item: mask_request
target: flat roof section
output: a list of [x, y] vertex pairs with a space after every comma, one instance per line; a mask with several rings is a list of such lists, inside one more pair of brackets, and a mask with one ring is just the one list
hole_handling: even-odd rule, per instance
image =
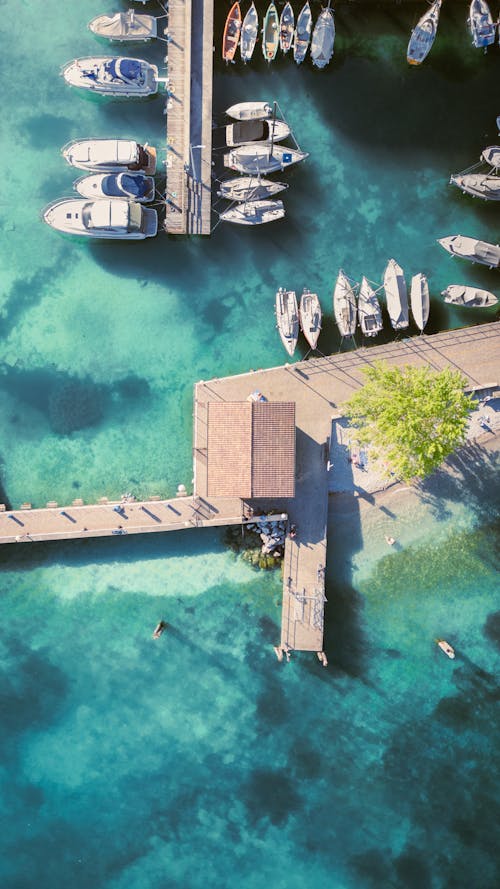
[[271, 498], [293, 497], [295, 493], [295, 405], [291, 402], [209, 402], [207, 406], [207, 496], [212, 497]]

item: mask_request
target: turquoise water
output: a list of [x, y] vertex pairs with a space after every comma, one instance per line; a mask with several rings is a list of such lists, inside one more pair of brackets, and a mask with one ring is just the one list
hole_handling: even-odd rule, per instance
[[[2, 795], [1, 883], [9, 889], [194, 887], [227, 885], [361, 889], [384, 886], [493, 888], [499, 883], [494, 843], [498, 782], [493, 750], [498, 732], [498, 601], [495, 584], [493, 460], [453, 484], [439, 478], [418, 505], [404, 494], [361, 512], [332, 497], [326, 638], [328, 671], [304, 654], [290, 665], [277, 665], [271, 647], [280, 634], [280, 578], [254, 573], [224, 549], [220, 535], [211, 532], [1, 549]], [[2, 151], [7, 158], [1, 201], [2, 287], [0, 291], [0, 481], [6, 502], [89, 499], [123, 492], [169, 494], [191, 479], [192, 384], [195, 380], [282, 362], [284, 356], [274, 327], [273, 294], [279, 284], [317, 289], [330, 318], [323, 335], [323, 351], [339, 348], [328, 305], [337, 268], [379, 280], [388, 257], [394, 255], [410, 274], [427, 271], [433, 293], [430, 331], [491, 319], [495, 315], [461, 314], [440, 304], [439, 290], [458, 281], [497, 288], [494, 272], [452, 263], [433, 241], [455, 231], [497, 240], [497, 210], [453, 193], [446, 185], [450, 172], [467, 167], [496, 136], [499, 47], [485, 56], [470, 49], [461, 5], [444, 7], [436, 49], [421, 72], [407, 69], [404, 57], [408, 34], [421, 6], [340, 7], [335, 64], [321, 74], [283, 61], [268, 71], [260, 60], [245, 70], [215, 64], [215, 123], [227, 104], [249, 98], [277, 98], [310, 160], [288, 174], [287, 220], [263, 232], [217, 228], [210, 241], [160, 238], [143, 244], [83, 244], [60, 237], [38, 221], [43, 204], [70, 191], [74, 175], [58, 154], [69, 138], [117, 135], [163, 144], [162, 100], [122, 104], [81, 98], [56, 77], [60, 64], [97, 47], [84, 28], [90, 17], [118, 6], [110, 0], [67, 5], [26, 3], [4, 2], [3, 101]], [[432, 643], [446, 635], [460, 654], [452, 664]], [[150, 631], [162, 616], [172, 626], [153, 644]], [[391, 528], [401, 547], [388, 552], [383, 537]], [[24, 77], [12, 82], [11, 73], [21, 57]], [[136, 54], [159, 60], [161, 51], [149, 47]], [[217, 4], [218, 31], [227, 5]]]

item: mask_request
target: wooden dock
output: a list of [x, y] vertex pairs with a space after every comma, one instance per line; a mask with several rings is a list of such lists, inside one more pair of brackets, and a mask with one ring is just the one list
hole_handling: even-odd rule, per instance
[[166, 162], [166, 215], [164, 227], [167, 233], [176, 235], [191, 234], [209, 235], [211, 230], [212, 87], [213, 51], [213, 0], [168, 0], [168, 66], [166, 116], [167, 143]]

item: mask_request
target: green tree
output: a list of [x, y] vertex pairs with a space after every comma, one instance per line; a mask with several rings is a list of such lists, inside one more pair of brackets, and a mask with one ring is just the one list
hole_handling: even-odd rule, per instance
[[345, 414], [350, 420], [350, 426], [356, 428], [359, 444], [370, 446], [370, 457], [383, 463], [387, 472], [392, 472], [399, 479], [406, 482], [424, 478], [435, 470], [466, 439], [467, 419], [474, 406], [473, 399], [464, 392], [467, 381], [460, 372], [447, 368], [441, 371], [435, 371], [428, 367], [416, 367], [408, 365], [401, 367], [391, 366], [384, 362], [378, 362], [363, 371], [367, 382], [344, 405]]

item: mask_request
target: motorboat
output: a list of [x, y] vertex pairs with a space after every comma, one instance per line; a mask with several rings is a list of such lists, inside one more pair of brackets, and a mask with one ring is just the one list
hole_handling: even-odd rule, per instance
[[321, 69], [325, 67], [329, 62], [334, 52], [335, 30], [333, 11], [328, 7], [322, 10], [316, 22], [312, 35], [311, 47], [310, 52], [313, 63], [313, 65]]
[[379, 302], [374, 290], [369, 283], [364, 275], [360, 287], [358, 297], [358, 316], [359, 322], [363, 335], [367, 337], [375, 337], [383, 328], [382, 314]]
[[475, 308], [482, 307], [490, 307], [498, 303], [498, 299], [493, 293], [470, 286], [460, 285], [449, 285], [442, 293], [445, 302], [459, 306]]
[[500, 265], [500, 246], [465, 236], [457, 235], [438, 239], [438, 243], [453, 256], [455, 256], [485, 265], [491, 268], [498, 268]]
[[344, 272], [340, 269], [337, 279], [333, 296], [333, 306], [336, 323], [342, 338], [354, 336], [357, 316], [356, 309], [356, 301], [353, 287]]
[[430, 308], [429, 287], [426, 275], [422, 273], [418, 273], [412, 277], [410, 292], [410, 301], [412, 314], [415, 322], [420, 331], [423, 332], [428, 320]]
[[287, 2], [282, 11], [280, 18], [280, 45], [281, 51], [285, 54], [290, 50], [292, 43], [294, 31], [294, 13], [290, 2]]
[[91, 20], [88, 25], [91, 32], [98, 36], [114, 42], [138, 42], [147, 41], [157, 37], [157, 18], [150, 15], [136, 14], [135, 10], [131, 9], [124, 12], [120, 12], [109, 15], [100, 15]]
[[67, 83], [72, 86], [85, 89], [98, 94], [119, 97], [143, 97], [155, 94], [158, 90], [158, 67], [141, 59], [122, 57], [102, 57], [96, 56], [75, 59], [65, 65], [62, 69], [61, 73]]
[[418, 65], [422, 63], [427, 56], [434, 42], [436, 36], [442, 0], [434, 0], [431, 6], [420, 19], [411, 34], [407, 52], [407, 60], [410, 65]]
[[498, 170], [500, 167], [500, 146], [496, 145], [487, 147], [482, 153], [481, 158], [483, 160], [493, 168]]
[[307, 0], [298, 16], [294, 37], [294, 44], [293, 49], [294, 55], [294, 59], [297, 64], [301, 64], [304, 60], [310, 43], [312, 28], [312, 17], [309, 0]]
[[239, 2], [235, 2], [229, 12], [225, 23], [222, 46], [222, 59], [227, 62], [233, 62], [240, 37], [242, 22], [241, 12]]
[[153, 631], [152, 638], [155, 639], [159, 638], [162, 635], [165, 630], [167, 626], [166, 622], [164, 620], [160, 620]]
[[90, 140], [75, 140], [68, 143], [62, 148], [62, 155], [69, 164], [80, 169], [99, 172], [122, 172], [127, 171], [137, 172], [141, 171], [148, 174], [154, 174], [156, 169], [156, 149], [146, 144], [142, 145], [136, 141], [123, 139], [94, 139]]
[[271, 2], [267, 10], [264, 21], [262, 33], [263, 37], [262, 44], [262, 49], [264, 57], [267, 62], [273, 61], [276, 56], [280, 37], [278, 13], [274, 2]]
[[436, 643], [441, 650], [451, 659], [455, 659], [455, 652], [452, 646], [445, 640], [440, 639], [436, 639]]
[[147, 203], [153, 200], [155, 196], [155, 183], [153, 178], [140, 173], [121, 172], [123, 173], [97, 173], [79, 178], [74, 183], [74, 187], [79, 194], [86, 198], [124, 198], [136, 201], [140, 203]]
[[230, 152], [224, 155], [224, 164], [227, 168], [250, 174], [266, 174], [284, 169], [289, 166], [305, 159], [308, 154], [299, 150], [277, 144], [265, 143], [253, 143], [236, 147]]
[[276, 316], [278, 329], [283, 345], [290, 356], [293, 356], [297, 343], [299, 331], [299, 325], [297, 301], [295, 291], [287, 291], [280, 287], [276, 294]]
[[483, 47], [486, 51], [487, 46], [495, 42], [496, 26], [493, 20], [488, 4], [485, 0], [472, 0], [470, 6], [468, 22], [470, 32], [472, 36], [473, 44], [477, 49]]
[[301, 328], [305, 338], [311, 349], [315, 350], [321, 329], [322, 315], [321, 306], [317, 293], [311, 293], [308, 288], [304, 288], [303, 292], [300, 299], [299, 310], [299, 319]]
[[254, 1], [250, 7], [246, 14], [241, 27], [240, 50], [241, 58], [245, 63], [251, 60], [255, 47], [258, 35], [258, 15]]
[[231, 106], [226, 110], [226, 114], [233, 119], [241, 121], [248, 120], [262, 120], [273, 116], [273, 105], [267, 102], [258, 102], [252, 101], [250, 102], [242, 102]]
[[464, 193], [487, 200], [500, 200], [500, 176], [481, 173], [469, 173], [467, 174], [451, 176], [450, 183], [455, 185]]
[[43, 220], [52, 227], [64, 233], [102, 239], [137, 240], [155, 236], [157, 232], [158, 219], [156, 210], [147, 208], [133, 201], [120, 199], [102, 199], [91, 201], [84, 199], [63, 199], [51, 203], [43, 212]]
[[394, 259], [390, 259], [385, 270], [383, 283], [388, 311], [392, 327], [396, 330], [407, 328], [409, 323], [407, 288], [403, 270]]
[[246, 176], [237, 176], [220, 183], [219, 196], [232, 201], [237, 201], [260, 200], [266, 198], [272, 197], [284, 190], [288, 188], [288, 184], [258, 177]]
[[253, 142], [278, 142], [287, 138], [290, 134], [290, 128], [284, 121], [273, 118], [272, 119], [241, 121], [231, 124], [226, 127], [226, 144], [231, 147]]
[[284, 206], [281, 200], [271, 200], [267, 199], [259, 200], [252, 199], [242, 203], [238, 203], [231, 207], [227, 210], [219, 214], [221, 220], [237, 224], [251, 226], [259, 225], [279, 220], [285, 216], [285, 211]]

